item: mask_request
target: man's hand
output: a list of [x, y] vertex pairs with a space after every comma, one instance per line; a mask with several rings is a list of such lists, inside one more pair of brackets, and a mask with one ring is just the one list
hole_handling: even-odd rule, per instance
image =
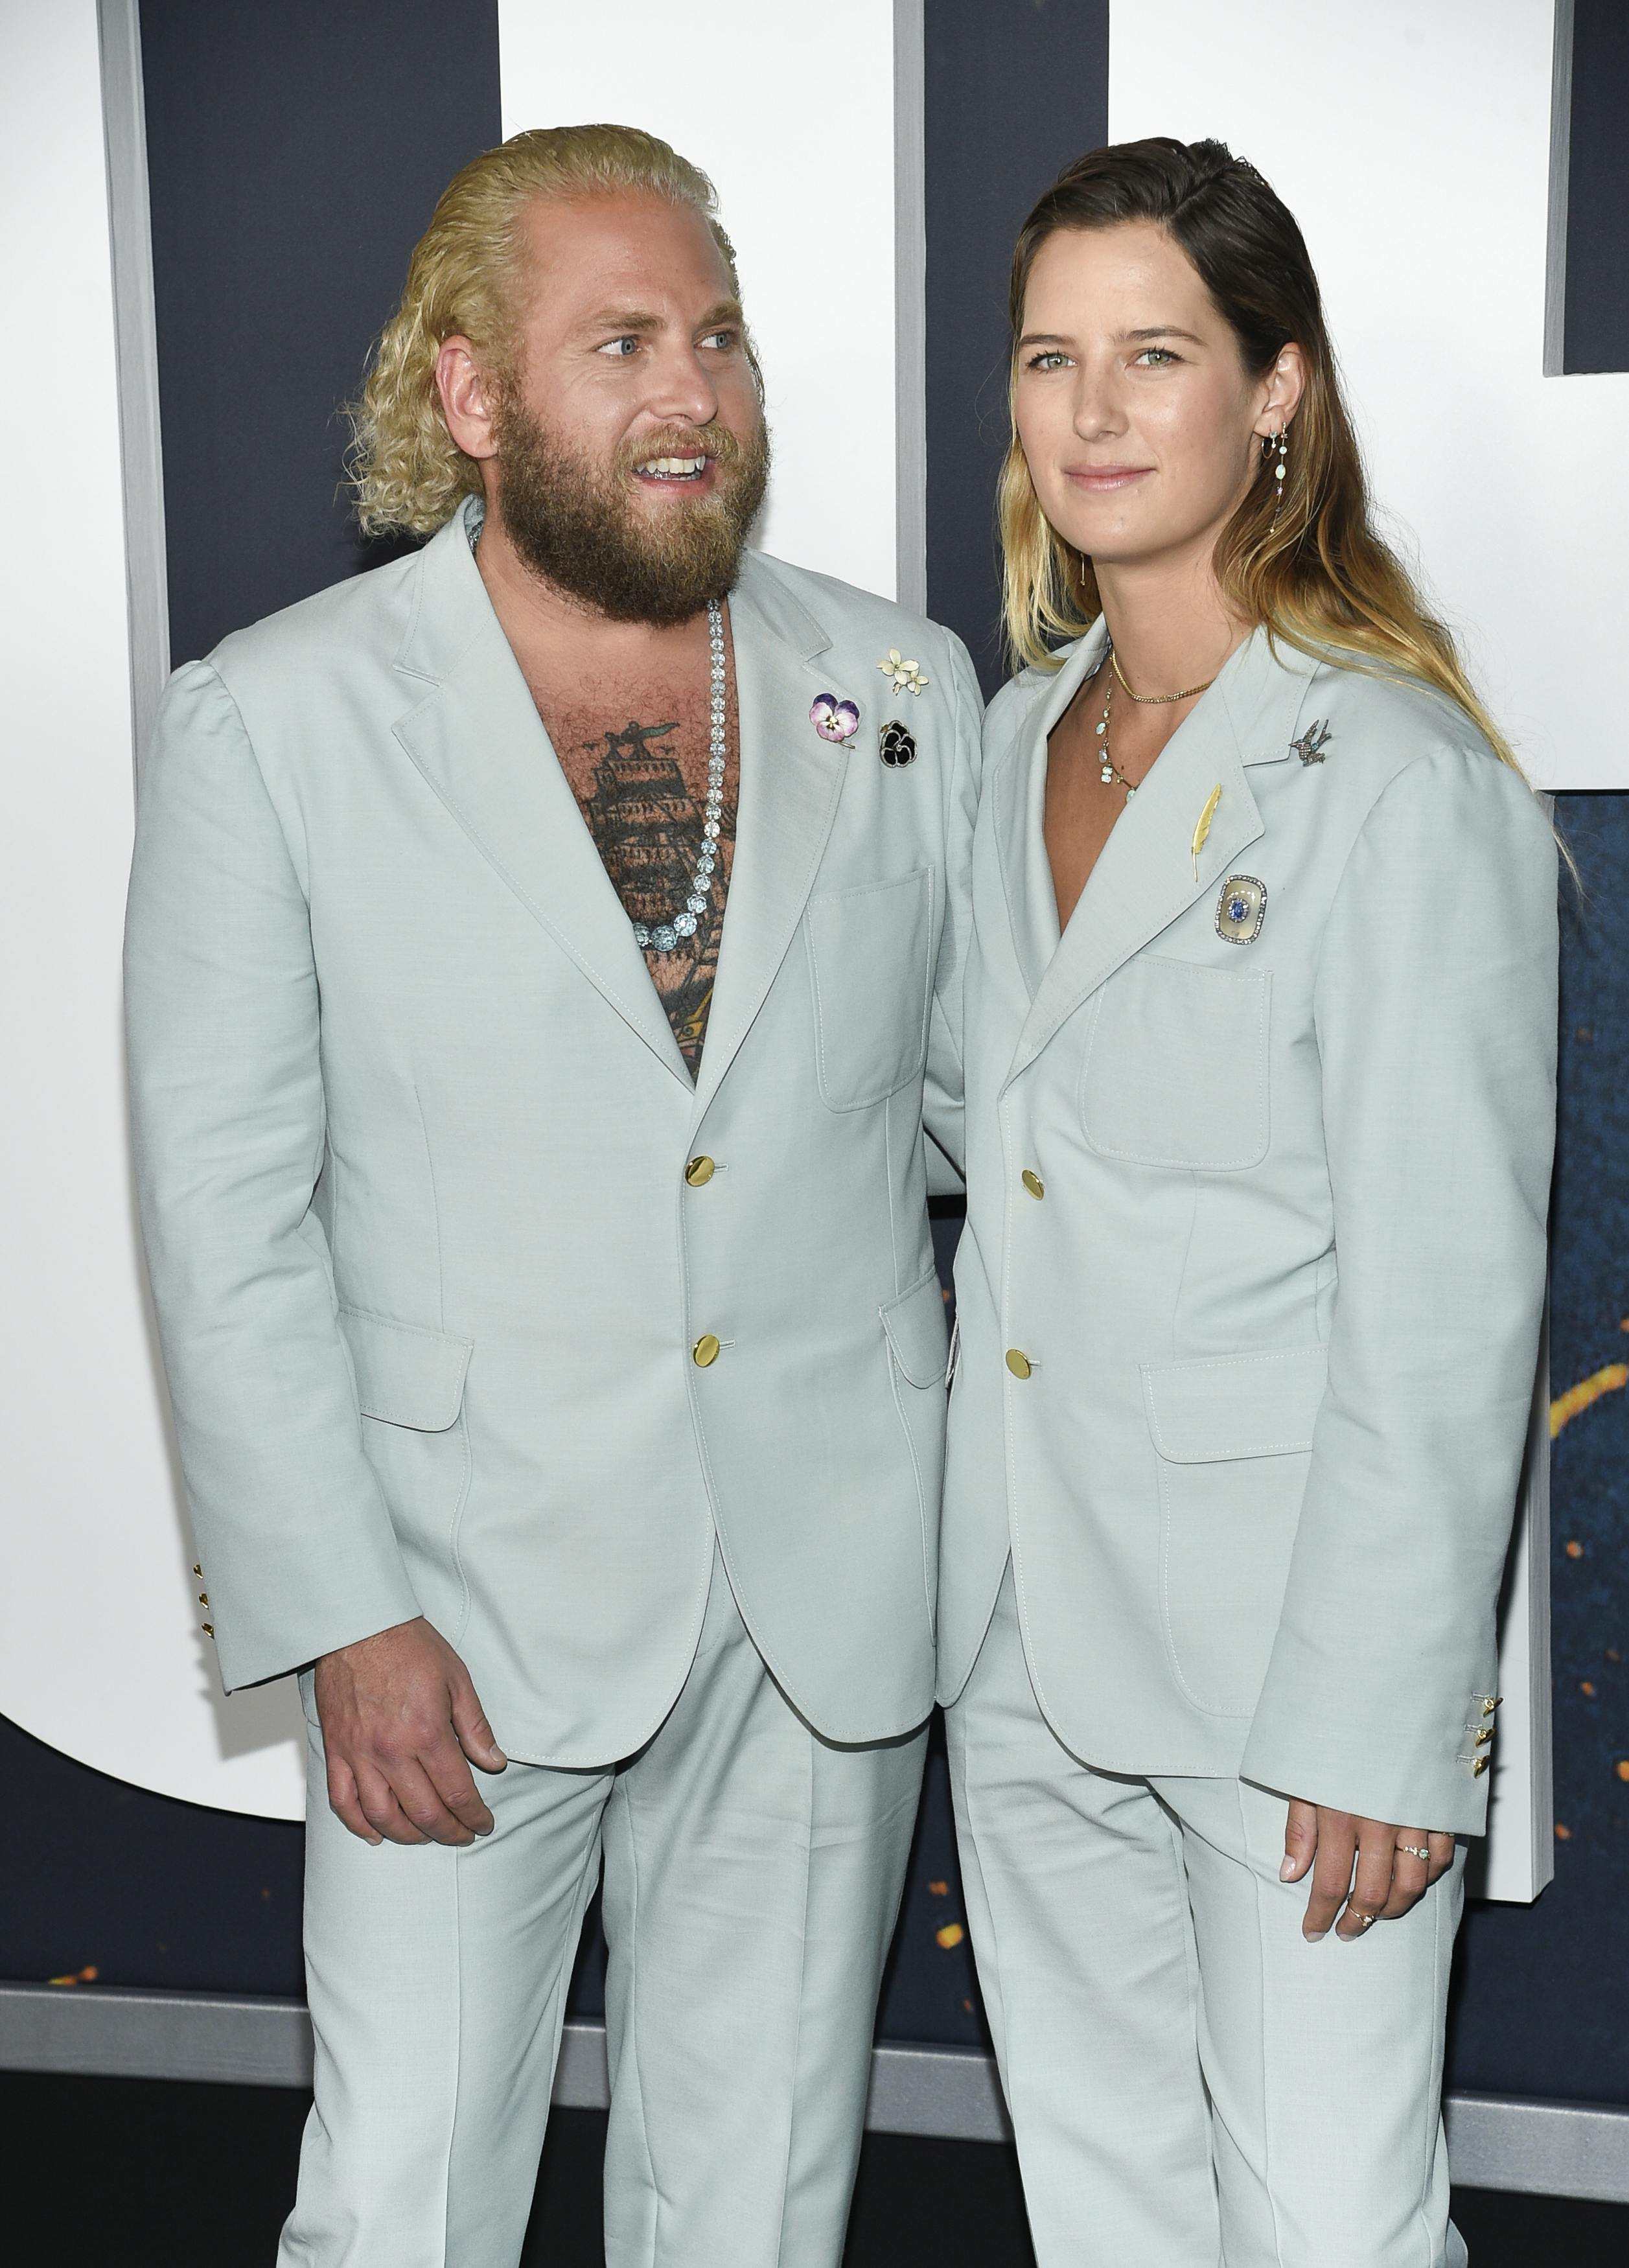
[[1295, 1882], [1311, 1871], [1313, 1881], [1301, 1933], [1313, 1942], [1326, 1935], [1338, 1913], [1337, 1937], [1348, 1941], [1366, 1933], [1375, 1921], [1398, 1918], [1412, 1907], [1452, 1862], [1456, 1841], [1452, 1834], [1414, 1830], [1294, 1800], [1289, 1804], [1280, 1880]]
[[423, 1617], [396, 1625], [319, 1658], [315, 1667], [315, 1699], [324, 1738], [329, 1806], [350, 1830], [368, 1843], [466, 1845], [492, 1830], [494, 1818], [475, 1786], [468, 1764], [496, 1773], [506, 1766], [461, 1659]]

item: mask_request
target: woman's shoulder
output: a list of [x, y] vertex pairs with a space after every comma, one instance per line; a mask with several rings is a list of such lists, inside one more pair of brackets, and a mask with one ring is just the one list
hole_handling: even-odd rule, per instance
[[1501, 757], [1471, 716], [1448, 696], [1414, 676], [1322, 659], [1313, 666], [1299, 722], [1316, 744], [1311, 760], [1323, 762], [1367, 802], [1376, 799], [1404, 775], [1419, 770], [1418, 787], [1427, 793], [1429, 778], [1463, 778], [1500, 798], [1530, 804], [1536, 799], [1522, 775]]
[[1501, 757], [1471, 716], [1444, 693], [1416, 678], [1323, 660], [1312, 670], [1299, 721], [1301, 740], [1311, 741], [1310, 759], [1323, 764], [1324, 777], [1347, 803], [1354, 834], [1378, 826], [1443, 847], [1479, 838], [1529, 838], [1548, 853], [1553, 841], [1545, 810], [1522, 773]]

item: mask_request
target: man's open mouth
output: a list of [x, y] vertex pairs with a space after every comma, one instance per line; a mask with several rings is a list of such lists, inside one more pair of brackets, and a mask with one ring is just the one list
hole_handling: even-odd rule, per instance
[[710, 460], [705, 453], [689, 456], [664, 456], [643, 461], [635, 467], [636, 473], [643, 478], [678, 482], [700, 480]]

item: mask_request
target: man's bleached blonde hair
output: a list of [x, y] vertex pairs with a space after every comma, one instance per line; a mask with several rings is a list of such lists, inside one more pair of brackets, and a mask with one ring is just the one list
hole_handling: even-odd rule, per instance
[[349, 462], [362, 527], [370, 534], [398, 531], [430, 535], [447, 520], [465, 496], [482, 492], [478, 466], [453, 443], [444, 419], [434, 372], [440, 345], [452, 335], [466, 335], [500, 384], [513, 375], [526, 297], [523, 214], [532, 202], [642, 190], [694, 208], [705, 221], [740, 293], [734, 250], [718, 217], [716, 192], [708, 176], [660, 138], [639, 129], [608, 123], [523, 131], [470, 161], [446, 188], [411, 260], [401, 304], [375, 345], [361, 400], [350, 410], [354, 438]]

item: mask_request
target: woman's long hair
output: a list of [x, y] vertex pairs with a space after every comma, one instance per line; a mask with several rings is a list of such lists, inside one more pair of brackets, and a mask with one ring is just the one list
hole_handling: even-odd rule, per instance
[[[1286, 480], [1276, 482], [1265, 447], [1257, 478], [1219, 539], [1213, 561], [1226, 601], [1237, 615], [1296, 649], [1350, 666], [1411, 677], [1441, 692], [1469, 716], [1505, 763], [1521, 768], [1471, 685], [1451, 631], [1427, 611], [1405, 568], [1374, 527], [1363, 465], [1341, 390], [1314, 270], [1295, 218], [1257, 170], [1219, 142], [1154, 138], [1095, 150], [1071, 165], [1036, 204], [1016, 240], [1009, 298], [1015, 368], [1029, 272], [1040, 247], [1056, 232], [1148, 221], [1164, 229], [1188, 256], [1235, 335], [1247, 370], [1264, 376], [1286, 342], [1301, 347], [1307, 382], [1290, 431]], [[1077, 637], [1102, 611], [1094, 569], [1060, 539], [1043, 516], [1014, 425], [998, 491], [1006, 637], [1014, 665], [1056, 666], [1055, 642]]]

